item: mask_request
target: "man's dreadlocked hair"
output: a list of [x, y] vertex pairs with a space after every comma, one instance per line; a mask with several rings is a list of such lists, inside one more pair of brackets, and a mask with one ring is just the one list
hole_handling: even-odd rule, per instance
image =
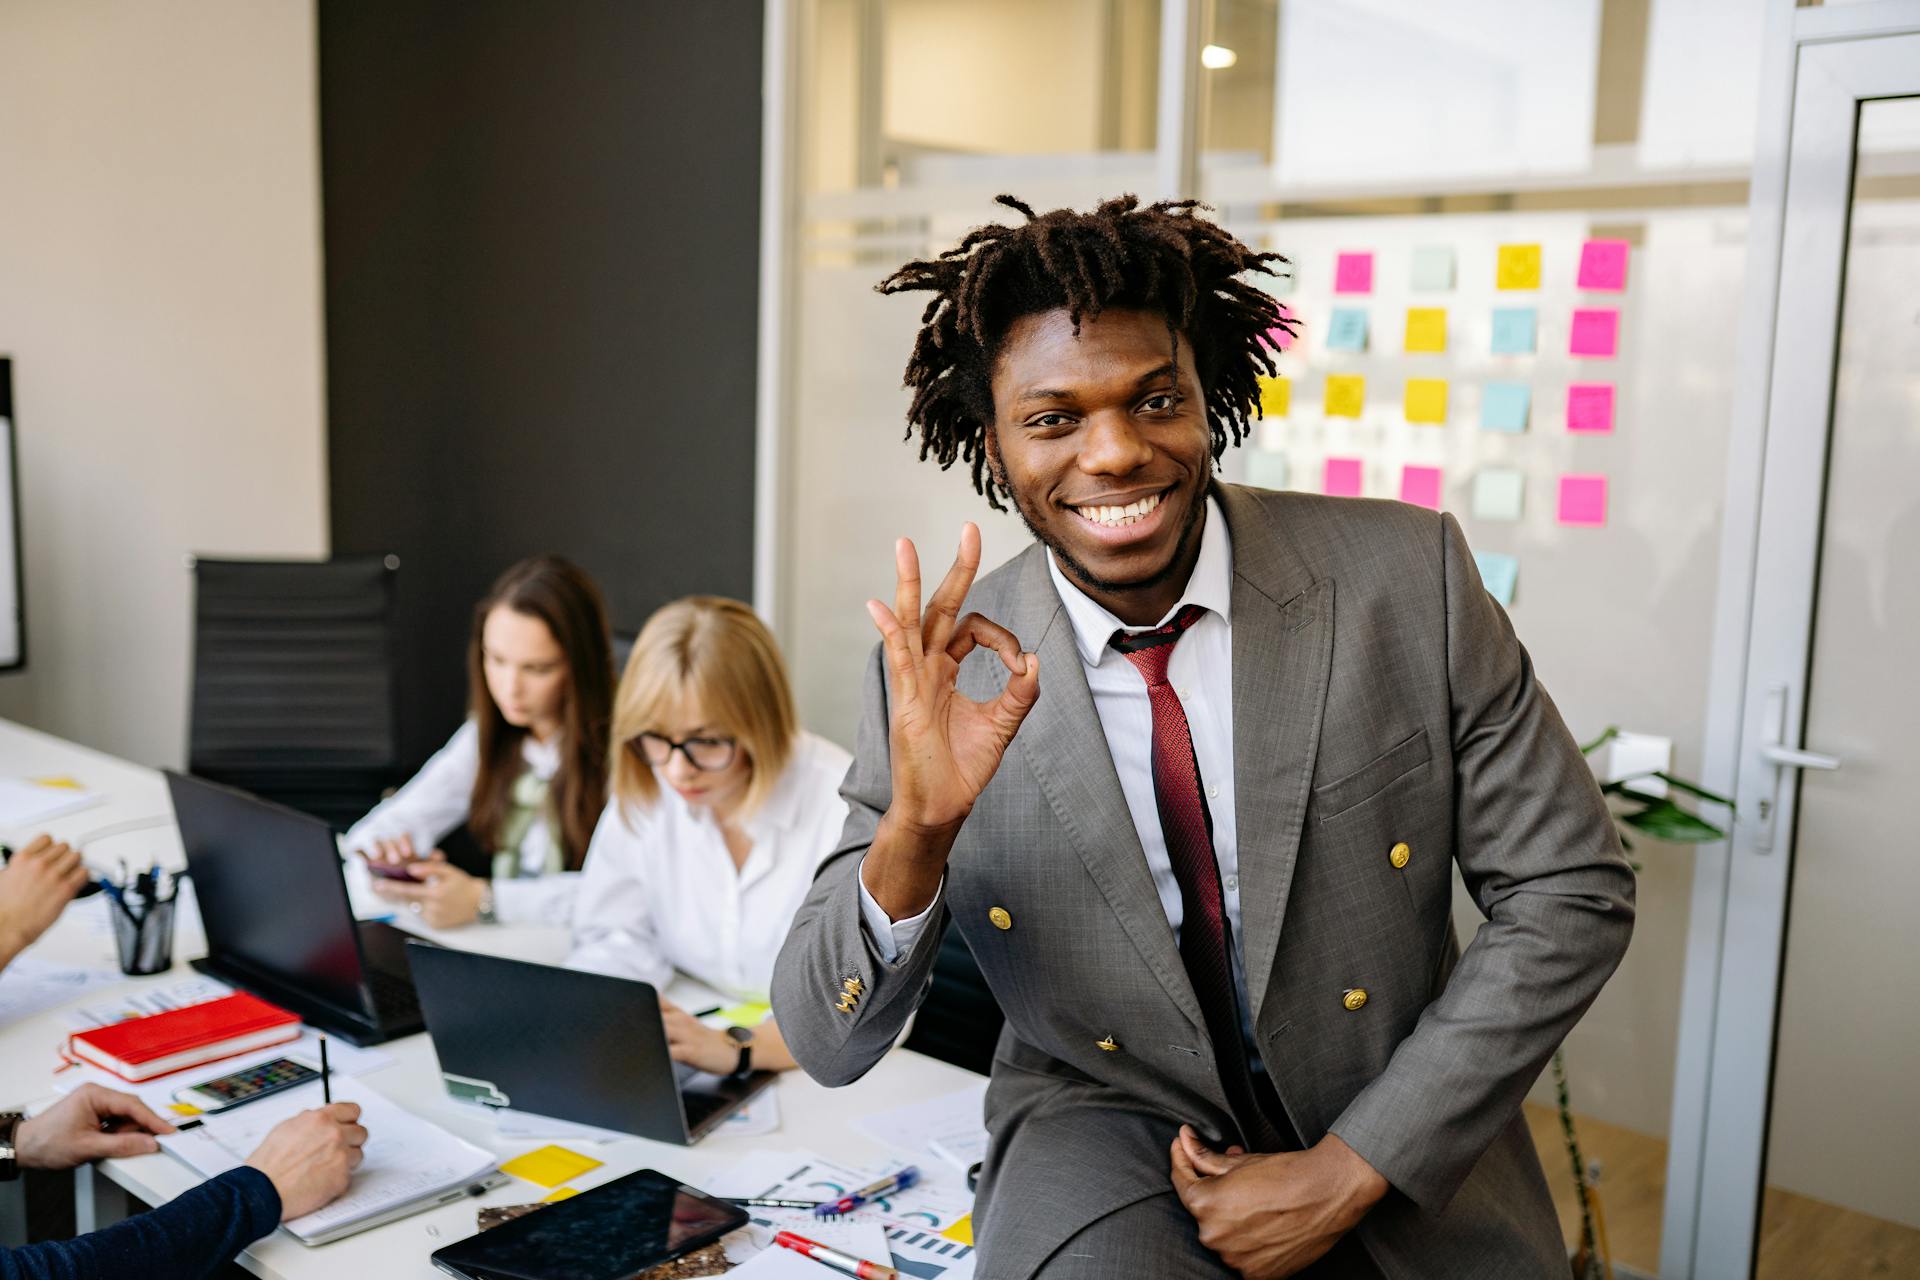
[[935, 259], [910, 261], [875, 287], [883, 294], [931, 291], [904, 379], [913, 392], [907, 436], [921, 432], [920, 458], [934, 457], [944, 470], [958, 459], [969, 462], [975, 487], [997, 511], [1009, 493], [989, 469], [985, 435], [993, 418], [990, 379], [1000, 344], [1014, 321], [1022, 316], [1065, 308], [1077, 334], [1082, 320], [1110, 307], [1136, 308], [1164, 314], [1170, 334], [1188, 337], [1204, 392], [1215, 460], [1247, 434], [1259, 409], [1258, 374], [1274, 374], [1272, 330], [1294, 331], [1294, 322], [1271, 297], [1238, 277], [1249, 270], [1278, 276], [1267, 264], [1289, 261], [1278, 253], [1254, 251], [1194, 211], [1208, 208], [1195, 200], [1160, 201], [1143, 208], [1132, 194], [1104, 201], [1090, 214], [1061, 208], [1042, 215], [1010, 194], [996, 201], [1027, 216], [1024, 226], [980, 226]]

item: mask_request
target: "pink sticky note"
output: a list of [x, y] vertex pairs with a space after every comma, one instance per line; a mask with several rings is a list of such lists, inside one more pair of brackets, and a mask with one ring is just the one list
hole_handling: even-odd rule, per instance
[[1441, 470], [1436, 467], [1407, 465], [1403, 468], [1399, 495], [1401, 501], [1437, 510], [1441, 503]]
[[1614, 407], [1615, 389], [1612, 383], [1577, 383], [1569, 385], [1567, 401], [1567, 428], [1570, 432], [1604, 434], [1611, 433], [1614, 428]]
[[1373, 254], [1369, 252], [1346, 252], [1337, 255], [1334, 292], [1339, 293], [1371, 293], [1373, 272]]
[[1350, 458], [1330, 458], [1325, 460], [1323, 486], [1323, 493], [1333, 496], [1360, 497], [1362, 485], [1362, 460]]
[[1577, 287], [1584, 290], [1618, 292], [1624, 290], [1629, 249], [1628, 241], [1621, 240], [1593, 239], [1583, 243], [1577, 278]]
[[[1295, 342], [1295, 336], [1287, 328], [1276, 326], [1266, 332], [1265, 339], [1268, 346], [1275, 351], [1285, 351]], [[1290, 320], [1294, 319], [1293, 314], [1285, 304], [1279, 304], [1279, 309], [1282, 315]]]
[[1605, 524], [1606, 516], [1608, 480], [1605, 475], [1589, 475], [1569, 474], [1560, 476], [1558, 499], [1558, 521], [1564, 525], [1598, 527]]
[[1577, 308], [1573, 310], [1569, 345], [1570, 355], [1609, 358], [1616, 355], [1619, 313], [1617, 308], [1605, 307], [1601, 308]]

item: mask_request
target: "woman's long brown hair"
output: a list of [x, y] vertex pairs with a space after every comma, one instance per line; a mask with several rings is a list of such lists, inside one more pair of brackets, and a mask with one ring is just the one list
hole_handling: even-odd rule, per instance
[[508, 724], [490, 693], [485, 677], [482, 638], [486, 617], [500, 606], [544, 622], [566, 658], [567, 686], [562, 712], [561, 760], [548, 792], [565, 868], [578, 870], [606, 801], [613, 678], [608, 624], [600, 590], [583, 570], [561, 557], [544, 555], [522, 560], [506, 570], [476, 607], [468, 657], [471, 714], [478, 727], [480, 765], [471, 799], [467, 826], [482, 848], [490, 853], [510, 807], [513, 785], [525, 768], [521, 752], [528, 730]]

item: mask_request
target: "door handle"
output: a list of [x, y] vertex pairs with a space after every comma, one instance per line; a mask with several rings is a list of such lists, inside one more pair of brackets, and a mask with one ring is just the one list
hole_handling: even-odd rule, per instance
[[1769, 687], [1762, 722], [1763, 741], [1759, 744], [1759, 754], [1762, 761], [1771, 767], [1771, 775], [1763, 785], [1763, 793], [1755, 807], [1756, 829], [1752, 846], [1761, 853], [1770, 852], [1773, 848], [1781, 790], [1789, 770], [1814, 769], [1828, 771], [1840, 769], [1842, 762], [1837, 757], [1788, 746], [1785, 741], [1790, 695], [1789, 685], [1782, 683]]

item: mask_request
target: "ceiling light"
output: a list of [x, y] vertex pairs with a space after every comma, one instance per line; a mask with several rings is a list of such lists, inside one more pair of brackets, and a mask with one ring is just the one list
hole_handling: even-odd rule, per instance
[[1211, 70], [1232, 68], [1237, 62], [1237, 55], [1232, 49], [1222, 46], [1209, 44], [1203, 47], [1200, 56], [1201, 65], [1205, 68]]

